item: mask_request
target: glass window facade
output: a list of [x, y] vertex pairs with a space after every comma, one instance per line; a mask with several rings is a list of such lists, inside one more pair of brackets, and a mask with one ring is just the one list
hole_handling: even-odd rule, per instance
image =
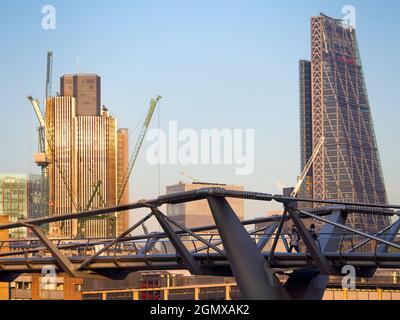
[[[300, 121], [301, 143], [301, 164], [303, 168], [321, 137], [325, 137], [324, 145], [313, 163], [313, 167], [309, 174], [312, 182], [311, 195], [315, 198], [380, 204], [387, 203], [387, 198], [367, 93], [356, 37], [355, 29], [344, 25], [338, 20], [323, 15], [311, 18], [312, 57], [311, 62], [305, 61], [300, 61]], [[388, 222], [384, 217], [366, 217], [350, 218], [353, 225], [357, 225], [363, 229], [374, 231], [382, 229]], [[303, 185], [301, 195], [307, 195]]]
[[[42, 191], [42, 181], [40, 175], [16, 174], [0, 174], [0, 215], [5, 215], [9, 217], [10, 222], [15, 222], [21, 219], [28, 219], [41, 217]], [[10, 229], [10, 237], [14, 239], [23, 238], [27, 237], [28, 235], [26, 228]]]

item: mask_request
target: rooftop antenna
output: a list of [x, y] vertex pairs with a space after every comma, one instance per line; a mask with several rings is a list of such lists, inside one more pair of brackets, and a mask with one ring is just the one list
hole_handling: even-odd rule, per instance
[[79, 58], [77, 55], [76, 60], [76, 74], [79, 74]]

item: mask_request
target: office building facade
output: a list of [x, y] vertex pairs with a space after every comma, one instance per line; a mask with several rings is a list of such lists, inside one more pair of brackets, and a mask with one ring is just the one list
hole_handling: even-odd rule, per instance
[[[41, 217], [41, 213], [42, 195], [43, 197], [41, 176], [32, 174], [8, 174], [4, 173], [0, 175], [0, 216], [8, 217], [10, 222], [16, 222], [20, 219], [32, 219]], [[26, 228], [9, 229], [11, 239], [18, 239], [25, 238], [31, 234]]]
[[[117, 120], [110, 116], [107, 109], [102, 108], [100, 115], [78, 115], [86, 112], [85, 106], [82, 113], [75, 97], [67, 96], [51, 97], [46, 100], [46, 153], [50, 155], [49, 176], [49, 183], [50, 215], [61, 215], [86, 210], [115, 205], [117, 200], [118, 161], [118, 148]], [[70, 221], [51, 223], [50, 235], [54, 237], [70, 237], [101, 238], [115, 236], [117, 227], [116, 216], [111, 215], [103, 217], [89, 218]], [[126, 154], [127, 149], [119, 151]], [[123, 201], [128, 201], [127, 195]]]
[[101, 79], [98, 75], [94, 74], [77, 74], [73, 75], [65, 75], [61, 77], [60, 84], [60, 95], [63, 96], [75, 97], [76, 103], [77, 116], [100, 116], [101, 112]]
[[[300, 161], [300, 172], [302, 171], [311, 157], [313, 152], [312, 137], [312, 105], [311, 82], [311, 61], [300, 60], [299, 65], [299, 80], [300, 88], [299, 92], [300, 104], [300, 152], [301, 156]], [[312, 166], [306, 176], [302, 186], [299, 192], [299, 195], [304, 198], [312, 198]]]
[[[387, 202], [387, 198], [367, 92], [357, 41], [355, 29], [351, 26], [345, 25], [341, 21], [322, 15], [311, 18], [311, 61], [300, 60], [300, 121], [301, 143], [301, 163], [302, 169], [321, 139], [325, 139], [322, 147], [314, 160], [313, 165], [302, 187], [300, 196], [308, 196], [318, 199], [338, 200], [352, 202], [383, 204]], [[386, 218], [374, 216], [360, 216], [359, 218], [351, 217], [350, 221], [353, 226], [374, 231], [382, 229], [387, 223]]]

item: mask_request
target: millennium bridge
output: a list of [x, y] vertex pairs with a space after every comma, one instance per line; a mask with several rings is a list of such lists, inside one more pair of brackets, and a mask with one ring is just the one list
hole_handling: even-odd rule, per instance
[[[31, 229], [37, 238], [26, 240], [12, 240], [0, 242], [0, 281], [11, 282], [23, 273], [42, 273], [42, 269], [52, 266], [58, 271], [73, 277], [89, 277], [101, 279], [123, 279], [131, 272], [151, 270], [187, 270], [194, 275], [231, 276], [235, 278], [242, 298], [258, 300], [322, 299], [324, 292], [328, 285], [328, 276], [342, 276], [342, 267], [350, 265], [355, 268], [358, 277], [373, 278], [377, 269], [400, 269], [400, 245], [394, 241], [400, 228], [400, 219], [393, 219], [399, 215], [400, 205], [385, 205], [311, 199], [302, 199], [257, 192], [227, 190], [220, 188], [204, 188], [196, 190], [159, 196], [155, 199], [143, 200], [129, 204], [57, 216], [20, 221], [0, 226], [0, 230], [5, 230], [24, 227]], [[126, 214], [128, 210], [148, 208], [148, 214], [120, 235], [111, 239], [49, 239], [42, 227], [49, 223], [77, 219], [103, 216], [117, 213]], [[159, 210], [162, 205], [183, 203], [198, 200], [207, 200], [216, 224], [189, 229]], [[226, 198], [237, 198], [259, 201], [280, 203], [283, 207], [283, 215], [240, 221], [228, 202]], [[396, 221], [373, 235], [349, 226], [346, 222], [350, 215], [387, 216]], [[304, 248], [301, 252], [290, 252], [284, 227], [285, 223], [290, 223], [296, 227]], [[152, 217], [156, 219], [163, 231], [130, 235]], [[306, 223], [310, 218], [322, 225], [317, 240], [310, 234]], [[300, 209], [299, 203], [306, 204], [315, 209]], [[283, 243], [284, 250], [276, 250]], [[256, 228], [248, 230], [252, 224]]]

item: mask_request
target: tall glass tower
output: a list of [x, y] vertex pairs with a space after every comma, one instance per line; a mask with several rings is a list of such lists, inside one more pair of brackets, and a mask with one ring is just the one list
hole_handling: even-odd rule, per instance
[[[387, 203], [387, 198], [370, 108], [357, 42], [355, 29], [339, 20], [322, 15], [311, 18], [311, 61], [300, 61], [300, 120], [301, 142], [301, 165], [304, 166], [323, 136], [325, 140], [323, 146], [314, 160], [312, 168], [302, 188], [301, 194], [311, 196], [316, 199], [324, 199], [381, 204]], [[366, 230], [374, 231], [382, 228], [389, 222], [383, 217], [354, 215], [350, 218], [350, 222], [353, 226]]]

